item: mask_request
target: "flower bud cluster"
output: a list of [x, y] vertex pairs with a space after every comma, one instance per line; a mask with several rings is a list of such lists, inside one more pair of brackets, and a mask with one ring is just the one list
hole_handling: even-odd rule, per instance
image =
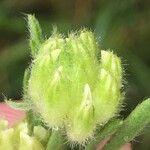
[[122, 82], [122, 70], [120, 58], [116, 56], [113, 52], [101, 50], [101, 60], [98, 60], [97, 54], [100, 52], [99, 47], [93, 33], [87, 30], [83, 30], [76, 34], [72, 33], [66, 38], [61, 35], [55, 33], [47, 40], [42, 44], [32, 63], [31, 68], [31, 73], [28, 85], [28, 96], [34, 103], [40, 113], [45, 120], [49, 125], [51, 127], [65, 128], [65, 130], [69, 140], [80, 143], [85, 142], [89, 138], [93, 136], [97, 125], [104, 124], [113, 117], [115, 116], [119, 109], [121, 102], [122, 96], [120, 90]]

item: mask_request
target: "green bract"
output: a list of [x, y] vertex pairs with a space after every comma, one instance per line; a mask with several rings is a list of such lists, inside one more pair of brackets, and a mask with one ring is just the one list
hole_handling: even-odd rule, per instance
[[28, 83], [27, 95], [34, 103], [44, 119], [49, 125], [51, 127], [65, 128], [69, 140], [80, 143], [84, 142], [88, 139], [92, 137], [97, 126], [98, 125], [104, 125], [110, 119], [116, 115], [122, 102], [122, 96], [120, 90], [122, 83], [122, 70], [120, 58], [117, 57], [113, 52], [109, 51], [101, 51], [101, 60], [98, 60], [97, 56], [100, 51], [99, 46], [92, 32], [84, 29], [79, 32], [75, 34], [71, 34], [66, 38], [59, 34], [55, 33], [41, 45], [32, 62], [31, 66], [31, 70], [30, 77]]

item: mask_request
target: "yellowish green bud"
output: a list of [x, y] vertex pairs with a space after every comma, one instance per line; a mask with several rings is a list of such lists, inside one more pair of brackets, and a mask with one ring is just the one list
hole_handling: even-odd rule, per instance
[[8, 127], [8, 121], [4, 120], [0, 120], [0, 132]]
[[66, 38], [62, 38], [62, 36], [55, 33], [46, 41], [42, 45], [32, 63], [31, 68], [31, 73], [28, 86], [28, 96], [34, 103], [40, 113], [45, 120], [52, 128], [56, 127], [60, 128], [65, 127], [68, 138], [72, 141], [80, 143], [83, 143], [93, 136], [95, 129], [98, 124], [104, 124], [110, 119], [115, 116], [119, 109], [118, 109], [121, 102], [121, 95], [120, 91], [122, 76], [122, 71], [120, 59], [110, 51], [101, 51], [101, 61], [98, 60], [97, 55], [99, 45], [97, 43], [92, 32], [86, 30], [82, 30], [77, 34], [71, 34]]
[[0, 136], [0, 149], [3, 150], [13, 150], [13, 141], [12, 143], [13, 139], [13, 134], [14, 130], [11, 128], [12, 129], [8, 129], [1, 131]]
[[85, 84], [84, 88], [83, 99], [80, 105], [81, 106], [76, 107], [74, 111], [72, 112], [72, 116], [70, 118], [70, 124], [68, 124], [67, 129], [66, 127], [68, 137], [70, 141], [75, 142], [82, 144], [85, 144], [87, 142], [88, 138], [92, 138], [92, 136], [93, 136], [96, 123], [95, 117], [94, 114], [94, 109], [92, 97], [90, 88], [88, 84]]
[[118, 112], [122, 97], [120, 90], [122, 82], [121, 81], [122, 75], [122, 71], [120, 58], [113, 54], [113, 52], [105, 51], [101, 51], [101, 63], [97, 85], [93, 93], [93, 97], [95, 98], [94, 103], [95, 111], [95, 115], [97, 119], [98, 123], [100, 123], [102, 124], [106, 122], [111, 118]]
[[20, 139], [19, 150], [28, 150], [26, 149], [31, 150], [44, 150], [44, 149], [41, 143], [37, 141], [34, 137], [31, 137], [27, 134], [23, 132], [20, 132]]
[[[41, 144], [48, 142], [47, 141], [44, 135], [46, 135], [46, 133], [44, 134], [43, 135], [44, 131], [46, 132], [43, 127], [39, 126], [39, 128], [34, 129], [35, 133], [34, 134], [36, 135], [30, 136], [29, 137], [28, 132], [27, 123], [26, 122], [22, 122], [17, 125], [17, 126], [10, 128], [8, 128], [8, 122], [5, 120], [0, 120], [0, 150], [34, 150], [44, 150], [46, 146]], [[40, 131], [42, 139], [39, 139], [36, 133], [38, 133]]]
[[[33, 61], [31, 77], [29, 81], [29, 94], [39, 110], [42, 113], [44, 118], [48, 121], [51, 127], [58, 126], [62, 125], [63, 118], [65, 117], [67, 109], [63, 109], [67, 107], [65, 106], [65, 101], [62, 101], [62, 95], [66, 95], [66, 92], [65, 94], [63, 88], [61, 85], [61, 81], [63, 69], [63, 66], [58, 64], [57, 66], [55, 65], [60, 53], [62, 53], [64, 49], [64, 39], [59, 36], [55, 35], [57, 36], [51, 37], [44, 43], [36, 58]], [[58, 91], [63, 94], [57, 94], [57, 90]], [[52, 107], [51, 108], [51, 109], [48, 108]]]

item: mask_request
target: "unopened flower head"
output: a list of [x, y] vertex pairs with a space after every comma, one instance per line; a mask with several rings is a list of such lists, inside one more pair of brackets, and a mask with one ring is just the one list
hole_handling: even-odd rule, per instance
[[120, 91], [122, 76], [122, 71], [120, 58], [119, 58], [110, 51], [101, 51], [101, 60], [98, 60], [97, 54], [100, 50], [94, 35], [91, 31], [83, 30], [75, 34], [71, 34], [66, 38], [58, 34], [54, 34], [47, 40], [42, 44], [32, 63], [31, 68], [31, 73], [28, 86], [28, 96], [34, 103], [43, 117], [48, 123], [50, 127], [64, 127], [69, 140], [74, 141], [80, 143], [85, 142], [88, 138], [92, 137], [96, 128], [97, 124], [104, 124], [110, 119], [118, 112], [122, 97]]

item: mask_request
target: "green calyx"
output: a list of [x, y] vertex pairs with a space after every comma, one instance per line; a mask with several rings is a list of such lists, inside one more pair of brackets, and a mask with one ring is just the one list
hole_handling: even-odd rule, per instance
[[[98, 60], [97, 55], [99, 52], [99, 46], [92, 32], [84, 29], [75, 34], [69, 34], [67, 38], [57, 33], [53, 33], [51, 37], [43, 42], [42, 45], [40, 41], [39, 50], [37, 45], [34, 50], [36, 51], [31, 66], [30, 75], [26, 89], [26, 93], [27, 93], [25, 97], [29, 97], [35, 105], [38, 110], [41, 114], [44, 119], [52, 129], [56, 127], [65, 129], [69, 140], [74, 142], [81, 143], [85, 143], [88, 139], [92, 138], [97, 127], [97, 125], [103, 125], [118, 113], [120, 106], [122, 103], [122, 95], [120, 91], [122, 84], [122, 71], [121, 62], [120, 58], [116, 56], [113, 52], [101, 50], [101, 60]], [[31, 39], [36, 41], [36, 37], [35, 39], [31, 37]], [[29, 23], [30, 25], [31, 19]], [[38, 40], [42, 38], [38, 38]]]

